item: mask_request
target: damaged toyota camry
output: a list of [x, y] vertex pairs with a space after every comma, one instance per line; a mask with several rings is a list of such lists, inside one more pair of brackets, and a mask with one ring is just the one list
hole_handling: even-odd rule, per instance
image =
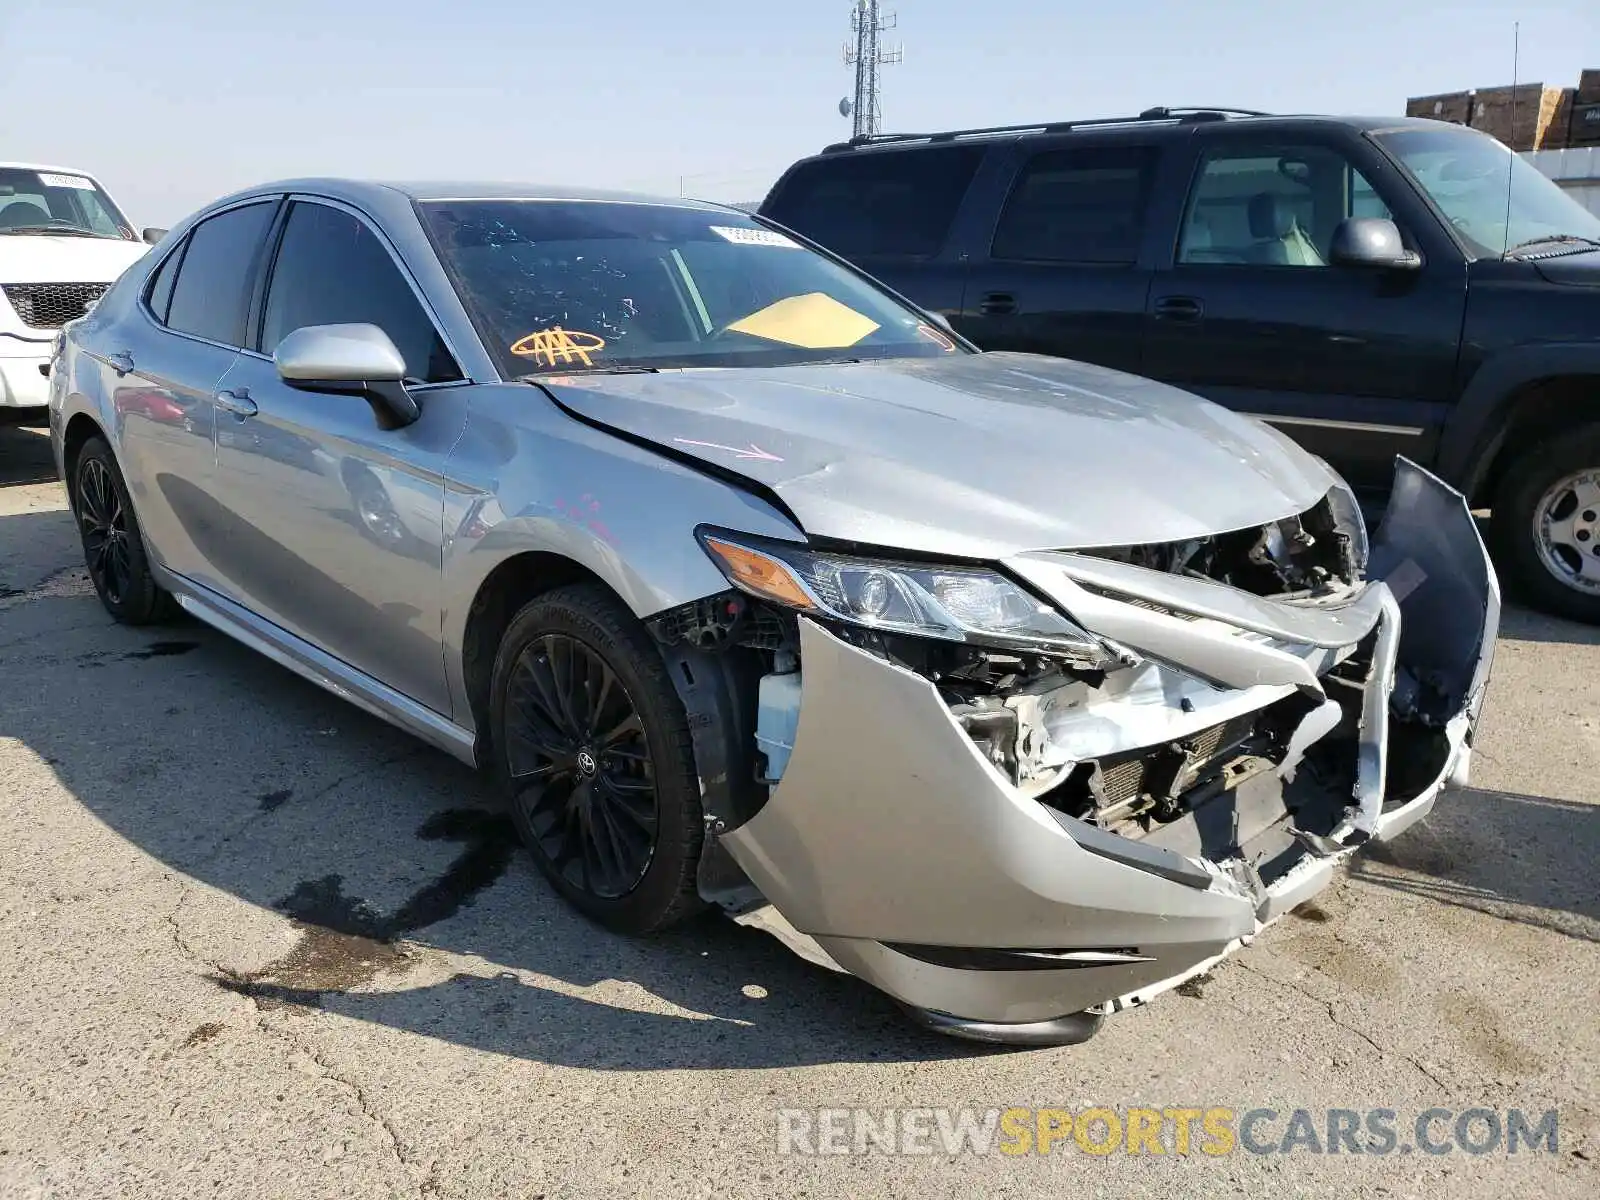
[[1499, 620], [1499, 587], [1463, 498], [1414, 464], [1397, 461], [1390, 506], [1371, 536], [1351, 490], [1322, 463], [1267, 427], [1170, 387], [1062, 359], [976, 351], [945, 323], [766, 220], [712, 204], [532, 188], [296, 180], [231, 195], [185, 221], [61, 336], [49, 376], [52, 439], [96, 590], [114, 617], [138, 625], [183, 609], [321, 685], [496, 777], [532, 856], [561, 896], [607, 927], [644, 934], [712, 906], [888, 993], [922, 1025], [954, 1036], [1021, 1045], [1082, 1041], [1112, 1012], [1141, 1003], [1205, 970], [1327, 884], [1342, 860], [1415, 824], [1449, 788], [1465, 785]]

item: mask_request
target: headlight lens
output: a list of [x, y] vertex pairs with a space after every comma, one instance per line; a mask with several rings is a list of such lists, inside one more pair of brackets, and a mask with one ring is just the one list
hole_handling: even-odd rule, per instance
[[771, 543], [705, 531], [700, 535], [704, 548], [735, 587], [781, 605], [884, 631], [1065, 657], [1082, 666], [1103, 669], [1118, 663], [1118, 657], [1096, 638], [1004, 576], [986, 569], [889, 562], [824, 553], [789, 544]]
[[1364, 570], [1368, 562], [1369, 548], [1368, 532], [1360, 505], [1353, 491], [1347, 484], [1341, 483], [1330, 491], [1328, 501], [1335, 528], [1350, 539], [1351, 551], [1358, 569]]

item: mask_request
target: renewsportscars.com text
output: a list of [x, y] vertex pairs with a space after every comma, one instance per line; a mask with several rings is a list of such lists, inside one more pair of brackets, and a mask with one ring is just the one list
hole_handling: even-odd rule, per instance
[[1255, 1155], [1556, 1154], [1558, 1147], [1558, 1111], [1431, 1108], [1407, 1114], [1391, 1109], [1239, 1109], [1215, 1107], [964, 1108], [851, 1108], [783, 1109], [776, 1112], [777, 1148], [781, 1154], [822, 1155], [1023, 1155], [1040, 1154], [1224, 1156], [1242, 1152]]

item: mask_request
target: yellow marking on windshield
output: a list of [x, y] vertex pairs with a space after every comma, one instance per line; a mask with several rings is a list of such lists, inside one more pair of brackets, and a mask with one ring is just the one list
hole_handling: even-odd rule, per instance
[[815, 292], [786, 298], [755, 312], [728, 326], [730, 330], [794, 346], [811, 349], [841, 348], [854, 345], [879, 328], [878, 323], [824, 293]]
[[528, 334], [510, 347], [511, 353], [553, 366], [559, 362], [567, 364], [580, 363], [585, 366], [593, 366], [591, 355], [605, 348], [605, 340], [594, 333], [565, 330], [558, 326], [551, 329]]

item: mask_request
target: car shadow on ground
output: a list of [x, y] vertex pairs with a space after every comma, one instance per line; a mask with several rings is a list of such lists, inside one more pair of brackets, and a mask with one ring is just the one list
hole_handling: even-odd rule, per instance
[[[508, 820], [481, 776], [189, 618], [148, 630], [108, 624], [72, 551], [70, 517], [50, 512], [0, 516], [0, 545], [26, 542], [37, 565], [0, 604], [0, 677], [33, 680], [0, 726], [51, 767], [63, 787], [99, 821], [173, 872], [294, 920], [299, 939], [270, 963], [230, 960], [201, 915], [189, 908], [191, 971], [268, 1009], [317, 1008], [499, 1054], [597, 1070], [757, 1068], [844, 1062], [944, 1060], [987, 1051], [915, 1030], [889, 999], [850, 977], [809, 964], [770, 936], [711, 913], [652, 939], [619, 936], [580, 917], [549, 888], [515, 840]], [[428, 948], [471, 957], [443, 961]], [[261, 955], [282, 949], [263, 935]]]
[[25, 422], [16, 413], [0, 410], [0, 486], [46, 483], [57, 478], [46, 424], [30, 415]]
[[1591, 942], [1600, 942], [1595, 930], [1600, 921], [1600, 889], [1595, 868], [1600, 859], [1600, 805], [1470, 788], [1443, 796], [1428, 819], [1392, 843], [1377, 845], [1351, 862], [1350, 873], [1356, 879], [1423, 899], [1485, 913], [1507, 921], [1553, 931]]

